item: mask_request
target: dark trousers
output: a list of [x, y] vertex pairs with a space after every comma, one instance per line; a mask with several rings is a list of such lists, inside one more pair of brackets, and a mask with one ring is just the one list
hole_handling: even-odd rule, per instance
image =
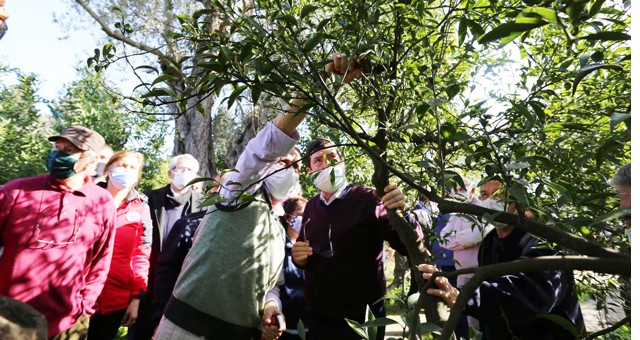
[[[362, 338], [345, 320], [345, 318], [356, 321], [360, 324], [364, 322], [366, 311], [364, 307], [360, 312], [345, 316], [329, 316], [314, 312], [310, 310], [308, 313], [308, 331], [306, 339], [311, 340], [331, 340], [335, 339], [346, 340], [361, 340]], [[376, 318], [385, 317], [386, 313], [383, 301], [369, 307]], [[379, 340], [383, 340], [385, 335], [385, 326], [377, 327], [377, 334], [375, 339]]]
[[150, 340], [154, 333], [157, 324], [152, 321], [153, 308], [153, 304], [152, 299], [148, 294], [146, 297], [142, 298], [139, 307], [138, 313], [138, 317], [135, 322], [129, 329], [127, 336], [127, 340]]
[[98, 312], [91, 317], [89, 325], [88, 340], [113, 340], [117, 333], [123, 319], [126, 309], [121, 310], [104, 314]]

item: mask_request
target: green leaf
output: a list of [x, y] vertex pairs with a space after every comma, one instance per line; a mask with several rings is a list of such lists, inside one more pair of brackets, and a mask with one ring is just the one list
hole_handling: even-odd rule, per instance
[[631, 39], [630, 35], [623, 32], [608, 31], [610, 32], [600, 32], [577, 38], [589, 41], [626, 41]]
[[426, 322], [428, 323], [421, 323], [419, 326], [420, 330], [420, 334], [425, 334], [442, 330], [442, 328], [436, 324], [431, 322]]
[[521, 13], [526, 15], [531, 13], [536, 14], [543, 18], [551, 23], [557, 23], [557, 16], [556, 12], [552, 9], [547, 8], [543, 7], [528, 7], [530, 8], [525, 8]]
[[457, 95], [460, 91], [461, 89], [460, 85], [456, 83], [456, 84], [449, 85], [449, 86], [445, 88], [445, 92], [446, 92], [449, 99], [451, 99]]
[[374, 320], [366, 321], [360, 326], [369, 328], [372, 327], [377, 327], [390, 325], [394, 324], [398, 324], [398, 322], [397, 321], [390, 318], [384, 317], [380, 317], [382, 318], [377, 318]]
[[257, 105], [260, 97], [261, 91], [259, 87], [258, 86], [255, 86], [251, 87], [251, 95], [252, 103], [255, 105]]
[[114, 53], [116, 50], [116, 49], [114, 45], [110, 43], [108, 43], [103, 46], [103, 52], [102, 50], [103, 55], [107, 56], [108, 55], [113, 51]]
[[328, 18], [326, 19], [324, 19], [319, 22], [316, 28], [317, 31], [322, 31], [327, 24], [332, 20]]
[[590, 57], [594, 62], [601, 62], [604, 58], [604, 53], [600, 51], [595, 51], [597, 52], [592, 53]]
[[170, 80], [178, 80], [179, 78], [175, 76], [167, 74], [163, 74], [155, 79], [154, 80], [151, 84], [152, 86], [157, 84], [163, 82]]
[[514, 185], [509, 188], [509, 192], [512, 196], [516, 198], [517, 202], [521, 205], [525, 207], [527, 207], [529, 204], [527, 197], [527, 192], [525, 188], [520, 184], [518, 183], [514, 183]]
[[578, 72], [574, 80], [573, 84], [572, 97], [575, 93], [578, 85], [582, 79], [592, 72], [601, 69], [611, 69], [621, 71], [624, 69], [619, 65], [603, 64], [590, 64], [581, 68]]
[[427, 168], [436, 169], [439, 167], [432, 161], [427, 159], [428, 160], [424, 160], [415, 162], [416, 166], [423, 168]]
[[459, 46], [463, 46], [466, 37], [467, 31], [467, 27], [466, 20], [463, 16], [459, 21], [458, 30], [458, 42]]
[[199, 204], [198, 208], [202, 208], [220, 203], [228, 201], [227, 200], [227, 199], [219, 194], [215, 193], [217, 194], [213, 194], [207, 195], [205, 199]]
[[631, 118], [631, 114], [629, 113], [617, 113], [615, 112], [611, 115], [610, 120], [610, 127], [612, 131], [614, 130], [616, 126], [620, 124], [621, 122], [632, 119]]
[[247, 87], [246, 85], [242, 85], [233, 90], [233, 91], [227, 98], [228, 102], [227, 103], [228, 107], [226, 108], [228, 109], [234, 104], [237, 98]]
[[252, 202], [258, 200], [254, 196], [246, 192], [243, 192], [238, 198], [239, 201], [244, 202]]
[[528, 103], [534, 111], [536, 113], [538, 121], [543, 125], [545, 124], [546, 119], [546, 115], [542, 103], [535, 101], [529, 101]]
[[596, 0], [591, 6], [589, 10], [589, 17], [594, 17], [600, 10], [605, 1], [606, 0]]
[[323, 33], [314, 33], [306, 40], [303, 46], [303, 52], [306, 53], [310, 52], [313, 49], [320, 43], [323, 37]]
[[435, 110], [436, 109], [440, 106], [446, 103], [446, 100], [437, 98], [428, 98], [424, 100], [426, 101], [424, 102], [428, 103], [431, 108]]
[[466, 23], [470, 30], [472, 34], [476, 39], [484, 34], [485, 32], [481, 25], [474, 21], [469, 19], [466, 19]]
[[491, 31], [479, 37], [478, 42], [483, 44], [504, 38], [509, 37], [512, 33], [517, 32], [521, 33], [549, 24], [545, 21], [540, 21], [536, 23], [522, 23], [510, 22], [502, 24], [498, 26]]
[[418, 302], [420, 295], [420, 293], [413, 293], [415, 294], [411, 294], [407, 299], [407, 304], [409, 308], [413, 308], [414, 305]]
[[504, 165], [504, 168], [507, 170], [518, 170], [528, 168], [530, 167], [530, 164], [526, 162], [519, 163], [513, 162], [515, 163], [508, 163]]
[[135, 68], [136, 72], [138, 70], [147, 70], [155, 72], [155, 73], [159, 73], [157, 68], [147, 65], [143, 65]]
[[303, 320], [299, 320], [297, 325], [297, 329], [299, 337], [303, 340], [307, 339], [306, 338], [306, 328], [302, 321]]
[[196, 9], [192, 15], [192, 19], [194, 23], [195, 24], [200, 17], [207, 14], [213, 14], [216, 12], [212, 9], [208, 8], [204, 8], [204, 9]]
[[532, 115], [527, 108], [523, 105], [519, 103], [518, 103], [513, 106], [515, 112], [521, 115], [525, 116], [532, 126], [534, 126], [537, 122], [536, 116]]
[[158, 97], [162, 97], [167, 96], [175, 98], [176, 97], [174, 93], [170, 90], [167, 88], [156, 88], [154, 89], [141, 95], [141, 98]]
[[353, 320], [347, 319], [345, 319], [345, 320], [350, 327], [364, 339], [368, 339], [366, 332], [359, 323]]
[[563, 328], [572, 334], [573, 338], [577, 338], [579, 334], [578, 335], [578, 330], [576, 326], [575, 326], [567, 319], [566, 318], [559, 315], [551, 314], [538, 314], [537, 316], [541, 318], [547, 319], [555, 323]]
[[627, 208], [628, 209], [621, 209], [610, 212], [604, 215], [600, 216], [593, 220], [590, 224], [591, 226], [614, 219], [618, 219], [626, 216], [631, 213], [631, 209]]
[[286, 14], [288, 15], [283, 15], [276, 18], [278, 20], [282, 21], [291, 26], [297, 26], [297, 20], [291, 15], [290, 15]]
[[300, 18], [303, 19], [313, 12], [319, 8], [318, 6], [310, 5], [305, 5], [301, 10], [300, 14]]

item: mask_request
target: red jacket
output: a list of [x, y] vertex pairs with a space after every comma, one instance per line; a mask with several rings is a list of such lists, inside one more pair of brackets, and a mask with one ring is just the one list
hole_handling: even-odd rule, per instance
[[126, 309], [132, 298], [139, 297], [146, 292], [149, 267], [149, 258], [151, 249], [152, 225], [149, 207], [147, 203], [147, 197], [133, 189], [128, 197], [117, 210], [115, 223], [116, 233], [110, 270], [104, 287], [97, 303], [97, 309], [103, 314]]

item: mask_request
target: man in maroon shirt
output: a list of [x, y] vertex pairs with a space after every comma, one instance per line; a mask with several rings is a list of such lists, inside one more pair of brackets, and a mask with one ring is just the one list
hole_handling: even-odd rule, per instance
[[93, 307], [104, 285], [109, 269], [113, 247], [115, 208], [111, 195], [105, 190], [93, 184], [90, 175], [94, 172], [98, 157], [97, 153], [104, 145], [104, 138], [93, 130], [80, 126], [70, 126], [59, 135], [48, 138], [56, 144], [47, 159], [48, 175], [15, 179], [0, 188], [0, 246], [3, 250], [0, 260], [0, 294], [27, 303], [43, 314], [48, 322], [48, 337], [67, 338], [71, 333], [84, 339], [88, 326], [88, 316], [94, 312]]
[[[383, 244], [386, 239], [393, 248], [406, 255], [405, 249], [389, 222], [386, 209], [405, 209], [405, 196], [392, 183], [385, 188], [386, 194], [379, 200], [373, 190], [356, 185], [351, 185], [346, 181], [344, 161], [333, 142], [327, 139], [318, 139], [307, 147], [306, 154], [311, 155], [305, 162], [320, 193], [307, 202], [302, 221], [303, 227], [292, 250], [293, 261], [305, 270], [305, 301], [309, 310], [307, 339], [358, 339], [362, 338], [346, 323], [345, 318], [363, 323], [368, 305], [376, 317], [385, 316], [384, 303], [376, 301], [385, 295], [386, 287], [383, 271]], [[379, 327], [377, 339], [384, 339], [384, 327]]]

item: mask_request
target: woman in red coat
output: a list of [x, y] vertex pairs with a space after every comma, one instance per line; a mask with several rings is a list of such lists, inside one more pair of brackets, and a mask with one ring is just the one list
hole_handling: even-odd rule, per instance
[[133, 188], [141, 179], [144, 157], [141, 153], [133, 151], [117, 151], [110, 159], [104, 168], [107, 175], [107, 183], [102, 185], [112, 194], [117, 209], [115, 226], [116, 231], [113, 254], [109, 274], [103, 290], [97, 302], [96, 312], [90, 320], [89, 333], [88, 339], [114, 339], [120, 325], [130, 327], [137, 319], [140, 297], [146, 293], [149, 265], [149, 259], [151, 247], [152, 225], [147, 197]]

